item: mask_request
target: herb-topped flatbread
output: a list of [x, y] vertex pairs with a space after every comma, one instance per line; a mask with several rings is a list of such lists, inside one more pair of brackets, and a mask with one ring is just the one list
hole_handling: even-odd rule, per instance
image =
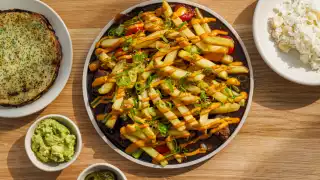
[[0, 105], [6, 105], [17, 106], [25, 104], [38, 98], [43, 93], [48, 90], [53, 83], [57, 75], [62, 57], [61, 46], [51, 26], [44, 16], [31, 12], [18, 10], [0, 11]]

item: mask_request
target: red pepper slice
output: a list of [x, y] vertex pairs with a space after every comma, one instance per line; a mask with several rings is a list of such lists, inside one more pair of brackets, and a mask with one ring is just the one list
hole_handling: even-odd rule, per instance
[[[188, 21], [192, 19], [192, 18], [195, 14], [195, 12], [193, 8], [189, 6], [181, 4], [179, 4], [175, 6], [175, 12], [178, 12], [179, 11], [178, 15], [181, 15], [179, 16], [182, 21]], [[180, 8], [184, 8], [185, 9], [180, 9]]]
[[[229, 48], [229, 52], [228, 53], [229, 55], [233, 53], [235, 51], [235, 47], [231, 48]], [[219, 36], [221, 37], [233, 40], [233, 38], [229, 36]]]
[[168, 145], [163, 145], [155, 147], [155, 150], [161, 154], [164, 154], [171, 151], [170, 150], [167, 146]]
[[139, 31], [143, 31], [144, 29], [144, 25], [142, 24], [137, 24], [129, 26], [127, 31], [126, 32], [126, 36], [137, 33]]

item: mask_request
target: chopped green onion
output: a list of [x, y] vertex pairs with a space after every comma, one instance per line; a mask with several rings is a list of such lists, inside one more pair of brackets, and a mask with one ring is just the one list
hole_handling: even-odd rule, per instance
[[174, 153], [180, 153], [181, 151], [181, 147], [179, 146], [177, 141], [175, 140], [177, 139], [173, 139], [173, 142], [172, 140], [174, 147]]
[[103, 123], [105, 123], [111, 118], [111, 114], [109, 114], [105, 116], [103, 120]]
[[117, 28], [113, 28], [109, 30], [108, 35], [109, 36], [118, 36], [119, 37], [124, 35], [124, 33], [125, 29], [123, 25], [119, 25]]
[[156, 89], [156, 91], [159, 95], [161, 99], [163, 97], [161, 92], [159, 91], [161, 90]]
[[119, 74], [119, 75], [116, 76], [116, 84], [121, 87], [127, 86], [130, 85], [131, 81], [129, 76], [128, 71], [124, 71], [124, 72]]
[[200, 96], [201, 101], [203, 102], [207, 101], [208, 98], [205, 91], [201, 91]]
[[239, 93], [240, 91], [240, 90], [237, 86], [233, 85], [230, 87], [235, 91]]
[[163, 35], [162, 34], [161, 38], [165, 43], [169, 43], [168, 39]]
[[186, 86], [187, 79], [189, 75], [188, 72], [185, 76], [180, 79], [179, 80], [179, 86], [178, 87], [181, 91], [186, 92], [187, 91], [186, 88], [187, 84]]
[[128, 120], [128, 116], [125, 114], [121, 114], [120, 117], [121, 120], [122, 118], [122, 121], [127, 121]]
[[166, 80], [165, 78], [165, 82], [169, 89], [171, 93], [174, 91], [174, 86], [171, 78], [167, 78]]
[[100, 96], [99, 96], [93, 100], [90, 104], [92, 108], [96, 108], [100, 103], [102, 101], [99, 101], [103, 98]]
[[137, 94], [139, 95], [144, 92], [144, 91], [147, 87], [142, 84], [140, 83], [142, 82], [137, 82], [135, 85], [135, 89]]
[[164, 156], [165, 160], [166, 159], [178, 153], [171, 153]]
[[149, 87], [153, 80], [157, 78], [159, 76], [156, 74], [152, 74], [154, 75], [149, 76], [147, 80], [147, 87]]
[[167, 135], [168, 131], [168, 126], [162, 123], [159, 123], [158, 125], [158, 129], [162, 137], [163, 135], [165, 137]]
[[142, 18], [141, 20], [141, 15], [143, 12], [144, 11], [140, 11], [137, 17], [138, 17], [139, 21], [143, 22]]
[[143, 53], [135, 53], [137, 54], [133, 55], [132, 60], [133, 58], [133, 63], [138, 64], [139, 64], [143, 63], [146, 58], [148, 58], [148, 55], [142, 52]]
[[137, 110], [135, 108], [131, 108], [133, 109], [130, 109], [130, 115], [133, 116], [137, 114]]
[[173, 104], [171, 102], [167, 101], [166, 102], [166, 103], [171, 110], [173, 108]]
[[131, 45], [133, 41], [132, 37], [128, 37], [130, 38], [126, 38], [124, 42], [122, 47], [123, 51], [128, 51], [130, 46], [131, 46]]
[[186, 22], [184, 22], [180, 24], [177, 28], [179, 30], [185, 25], [188, 23]]
[[139, 105], [138, 100], [139, 99], [135, 98], [133, 99], [134, 105], [135, 106], [133, 107], [138, 108]]
[[171, 29], [173, 26], [172, 20], [170, 18], [166, 18], [164, 23], [165, 27], [165, 29]]

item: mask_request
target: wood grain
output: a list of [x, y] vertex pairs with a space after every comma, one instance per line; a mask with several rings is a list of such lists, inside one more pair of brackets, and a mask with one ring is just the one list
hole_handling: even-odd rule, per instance
[[[57, 99], [41, 112], [24, 118], [14, 119], [0, 119], [0, 179], [30, 180], [49, 180], [56, 179], [67, 180], [76, 179], [79, 173], [90, 164], [101, 162], [108, 162], [120, 168], [127, 175], [128, 179], [157, 180], [163, 179], [171, 180], [240, 179], [247, 180], [266, 179], [320, 179], [320, 118], [319, 103], [320, 89], [315, 87], [308, 87], [295, 84], [283, 79], [275, 73], [264, 63], [256, 49], [252, 35], [252, 17], [256, 4], [256, 0], [199, 0], [195, 1], [212, 9], [224, 17], [233, 24], [245, 43], [250, 54], [254, 70], [255, 82], [254, 98], [250, 114], [244, 126], [236, 138], [220, 153], [205, 163], [193, 167], [177, 170], [158, 170], [146, 168], [135, 164], [125, 159], [109, 148], [97, 134], [87, 116], [82, 97], [81, 81], [84, 61], [89, 48], [94, 39], [107, 22], [118, 13], [139, 2], [138, 0], [65, 0], [61, 1], [51, 0], [43, 0], [59, 13], [66, 23], [72, 36], [74, 52], [74, 62], [71, 76], [66, 87]], [[82, 133], [84, 145], [80, 157], [73, 165], [61, 172], [55, 173], [49, 173], [43, 172], [34, 167], [28, 159], [24, 149], [24, 136], [29, 126], [36, 118], [51, 113], [58, 113], [68, 116], [78, 124]]]

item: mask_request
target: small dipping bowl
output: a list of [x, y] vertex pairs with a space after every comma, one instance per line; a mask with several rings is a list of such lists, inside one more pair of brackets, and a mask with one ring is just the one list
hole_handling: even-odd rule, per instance
[[[25, 137], [25, 149], [28, 156], [32, 163], [38, 168], [44, 171], [45, 171], [49, 172], [60, 171], [71, 165], [78, 157], [81, 151], [82, 147], [82, 139], [80, 131], [76, 124], [71, 120], [69, 118], [62, 115], [52, 114], [50, 114], [42, 117], [36, 120], [29, 128]], [[35, 130], [38, 126], [41, 121], [46, 119], [54, 119], [68, 128], [72, 134], [76, 136], [76, 141], [75, 152], [72, 159], [70, 161], [59, 163], [49, 162], [51, 163], [45, 163], [39, 160], [34, 153], [31, 148], [31, 140]]]
[[127, 180], [127, 179], [123, 172], [118, 168], [110, 164], [106, 163], [97, 163], [90, 166], [83, 170], [79, 176], [78, 176], [77, 180], [85, 180], [86, 176], [93, 172], [98, 171], [108, 170], [112, 172], [116, 175], [117, 179], [118, 180]]

